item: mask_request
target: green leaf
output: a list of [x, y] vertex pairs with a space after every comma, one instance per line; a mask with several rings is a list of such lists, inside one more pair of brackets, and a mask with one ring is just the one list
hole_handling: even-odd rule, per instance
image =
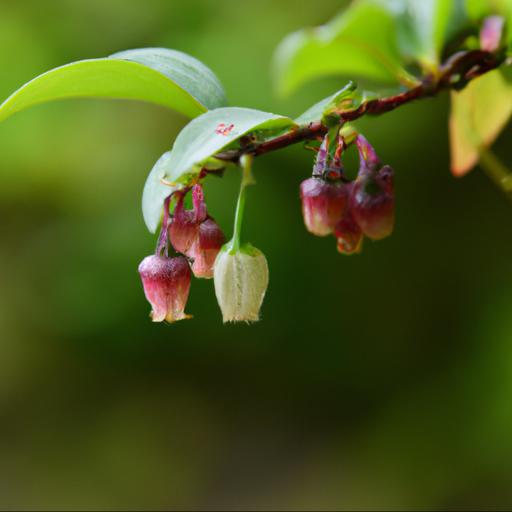
[[210, 109], [225, 105], [226, 100], [224, 92], [220, 83], [212, 71], [196, 59], [178, 51], [159, 48], [150, 48], [120, 52], [108, 58], [79, 61], [53, 69], [35, 78], [16, 91], [0, 105], [0, 122], [15, 113], [34, 105], [65, 98], [111, 98], [140, 100], [158, 104], [175, 110], [189, 117], [194, 117]]
[[512, 85], [508, 82], [500, 71], [496, 70], [486, 74], [471, 82], [460, 92], [451, 92], [452, 103], [450, 119], [451, 168], [454, 175], [461, 176], [467, 173], [478, 163], [480, 150], [491, 145], [505, 126], [512, 113]]
[[435, 68], [439, 65], [442, 50], [449, 32], [450, 22], [457, 21], [463, 22], [463, 18], [456, 11], [457, 2], [453, 0], [399, 0], [392, 4], [398, 18], [398, 34], [401, 50], [403, 55], [419, 62], [428, 70]]
[[296, 119], [296, 123], [300, 125], [306, 125], [312, 122], [321, 120], [323, 118], [324, 114], [332, 104], [339, 104], [342, 99], [348, 99], [353, 97], [357, 88], [353, 82], [349, 82], [345, 87], [335, 93], [313, 105]]
[[[195, 177], [199, 174], [205, 163], [210, 162], [212, 157], [226, 148], [235, 146], [238, 140], [249, 132], [261, 140], [287, 130], [294, 129], [298, 127], [292, 120], [286, 117], [251, 109], [233, 107], [212, 110], [191, 121], [179, 134], [174, 144], [172, 151], [163, 155], [151, 172], [145, 186], [143, 196], [143, 215], [148, 228], [151, 232], [155, 232], [159, 223], [163, 201], [174, 189], [189, 183]], [[170, 187], [162, 184], [162, 180], [173, 185]]]
[[153, 167], [146, 181], [143, 192], [142, 201], [142, 208], [144, 220], [150, 232], [154, 233], [158, 227], [161, 217], [164, 200], [172, 193], [180, 188], [180, 185], [172, 186], [164, 184], [163, 181], [171, 154], [171, 150], [162, 155]]
[[363, 0], [355, 3], [332, 21], [321, 27], [300, 30], [287, 36], [278, 47], [274, 60], [274, 72], [278, 92], [283, 95], [289, 94], [309, 80], [323, 76], [338, 74], [347, 75], [351, 78], [358, 76], [381, 83], [394, 84], [401, 82], [410, 82], [415, 80], [406, 73], [401, 64], [401, 58], [396, 39], [396, 26], [393, 12], [380, 0]]

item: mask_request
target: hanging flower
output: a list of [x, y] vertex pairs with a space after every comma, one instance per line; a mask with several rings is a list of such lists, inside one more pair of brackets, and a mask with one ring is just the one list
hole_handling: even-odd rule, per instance
[[393, 232], [394, 222], [395, 201], [394, 194], [394, 173], [392, 168], [387, 165], [381, 166], [380, 161], [369, 143], [363, 136], [359, 135], [357, 141], [360, 157], [360, 167], [357, 179], [353, 183], [349, 206], [354, 219], [365, 235], [374, 240], [378, 240], [388, 236]]
[[213, 219], [208, 218], [199, 225], [196, 237], [194, 242], [190, 248], [188, 255], [193, 259], [192, 270], [195, 276], [201, 278], [213, 278], [213, 270], [216, 258], [222, 246], [225, 242], [225, 236], [221, 229]]
[[335, 226], [342, 216], [347, 202], [346, 184], [342, 181], [343, 173], [341, 162], [341, 155], [344, 148], [344, 142], [342, 138], [338, 137], [333, 158], [329, 154], [329, 137], [325, 136], [320, 146], [313, 169], [313, 176], [300, 184], [300, 192], [303, 217], [306, 228], [309, 232], [317, 236], [326, 236], [332, 233]]
[[304, 222], [306, 227], [309, 232], [317, 236], [326, 236], [331, 234], [336, 224], [341, 217], [345, 208], [347, 200], [347, 195], [343, 182], [330, 182], [322, 178], [312, 177], [302, 182], [300, 188], [300, 193], [302, 204], [302, 210]]
[[166, 321], [170, 323], [190, 317], [184, 311], [188, 298], [191, 279], [191, 272], [187, 259], [181, 256], [170, 258], [166, 256], [152, 255], [145, 258], [139, 265], [139, 273], [141, 277], [146, 297], [152, 307], [151, 317], [154, 322]]
[[265, 257], [261, 251], [247, 244], [238, 250], [232, 252], [225, 246], [219, 253], [216, 260], [214, 270], [214, 281], [216, 297], [222, 313], [224, 322], [251, 322], [259, 320], [259, 314], [268, 284], [269, 278], [268, 264]]

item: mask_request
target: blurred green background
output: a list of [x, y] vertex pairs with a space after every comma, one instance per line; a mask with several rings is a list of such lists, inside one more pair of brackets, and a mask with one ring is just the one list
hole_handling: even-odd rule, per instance
[[[447, 132], [448, 97], [416, 103], [380, 118], [367, 119], [359, 125], [397, 174], [397, 225], [393, 237], [378, 243], [367, 243], [360, 257], [342, 257], [336, 253], [334, 240], [314, 238], [303, 229], [297, 186], [311, 171], [312, 155], [297, 146], [256, 160], [257, 186], [249, 191], [244, 236], [268, 256], [271, 278], [260, 324], [223, 326], [210, 281], [193, 281], [188, 310], [196, 318], [170, 326], [151, 324], [137, 271], [138, 262], [153, 250], [155, 241], [143, 224], [139, 201], [146, 174], [187, 120], [156, 106], [125, 102], [77, 100], [36, 107], [0, 124], [0, 509], [254, 509], [263, 510], [298, 509], [508, 509], [512, 504], [512, 205], [479, 169], [460, 181], [450, 177]], [[4, 98], [24, 82], [47, 69], [81, 58], [100, 57], [129, 47], [164, 46], [186, 51], [207, 63], [224, 82], [231, 104], [295, 115], [345, 82], [340, 78], [310, 84], [289, 100], [274, 97], [269, 69], [273, 49], [285, 34], [300, 27], [325, 22], [340, 9], [337, 0], [258, 2], [191, 0], [59, 0], [11, 2], [0, 1], [0, 97]], [[210, 211], [230, 234], [238, 177], [233, 171], [223, 179], [209, 178], [206, 189]], [[498, 141], [497, 153], [512, 163], [509, 128]]]

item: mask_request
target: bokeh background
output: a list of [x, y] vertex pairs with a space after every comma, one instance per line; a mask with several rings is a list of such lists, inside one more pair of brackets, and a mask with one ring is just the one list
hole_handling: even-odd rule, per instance
[[[360, 257], [338, 256], [333, 239], [312, 238], [302, 227], [297, 185], [311, 172], [312, 155], [298, 146], [258, 159], [255, 172], [258, 184], [249, 191], [244, 236], [267, 255], [272, 276], [260, 324], [223, 326], [210, 281], [193, 281], [188, 309], [196, 318], [170, 326], [151, 324], [137, 271], [138, 262], [153, 250], [155, 241], [143, 224], [139, 201], [146, 174], [185, 124], [185, 118], [155, 106], [128, 102], [76, 100], [36, 107], [0, 124], [0, 508], [68, 510], [160, 509], [219, 510], [345, 509], [356, 510], [509, 509], [512, 504], [512, 205], [479, 169], [460, 181], [450, 177], [447, 135], [448, 97], [413, 104], [383, 117], [366, 120], [359, 126], [397, 172], [397, 221], [395, 234], [383, 242], [367, 243]], [[4, 98], [24, 82], [47, 69], [81, 58], [101, 57], [122, 49], [150, 46], [173, 47], [190, 53], [210, 65], [224, 82], [231, 104], [295, 115], [345, 82], [340, 78], [310, 84], [288, 100], [274, 96], [269, 68], [273, 48], [288, 31], [326, 21], [341, 8], [338, 0], [258, 2], [191, 0], [54, 0], [0, 1], [0, 97]], [[222, 179], [210, 178], [206, 188], [209, 210], [230, 234], [239, 176], [232, 171]], [[509, 128], [497, 142], [497, 153], [512, 163]]]

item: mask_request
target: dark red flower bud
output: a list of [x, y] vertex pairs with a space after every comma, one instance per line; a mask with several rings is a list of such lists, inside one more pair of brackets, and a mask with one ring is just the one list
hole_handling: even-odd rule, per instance
[[218, 253], [225, 242], [225, 235], [215, 221], [211, 218], [208, 218], [199, 225], [197, 235], [193, 244], [187, 254], [193, 259], [192, 270], [196, 277], [205, 278], [212, 278], [214, 264]]
[[392, 233], [394, 225], [394, 205], [393, 172], [392, 168], [386, 165], [376, 172], [371, 172], [365, 171], [360, 174], [354, 183], [350, 199], [350, 209], [355, 220], [366, 236], [374, 240], [382, 239], [388, 236]]
[[342, 215], [347, 202], [347, 196], [345, 184], [340, 181], [331, 182], [317, 177], [312, 177], [302, 182], [300, 186], [300, 192], [304, 222], [308, 231], [317, 236], [325, 236], [331, 233]]
[[349, 202], [349, 207], [353, 217], [365, 235], [374, 240], [378, 240], [389, 236], [393, 230], [394, 224], [394, 196], [393, 169], [387, 165], [382, 165], [373, 147], [362, 135], [358, 135], [356, 141], [359, 153], [360, 165], [358, 176], [353, 184]]
[[187, 259], [181, 256], [170, 258], [164, 256], [152, 255], [145, 258], [139, 266], [139, 271], [143, 284], [145, 295], [152, 307], [151, 317], [154, 322], [166, 321], [171, 323], [189, 317], [184, 311], [189, 293], [191, 278], [191, 272]]

